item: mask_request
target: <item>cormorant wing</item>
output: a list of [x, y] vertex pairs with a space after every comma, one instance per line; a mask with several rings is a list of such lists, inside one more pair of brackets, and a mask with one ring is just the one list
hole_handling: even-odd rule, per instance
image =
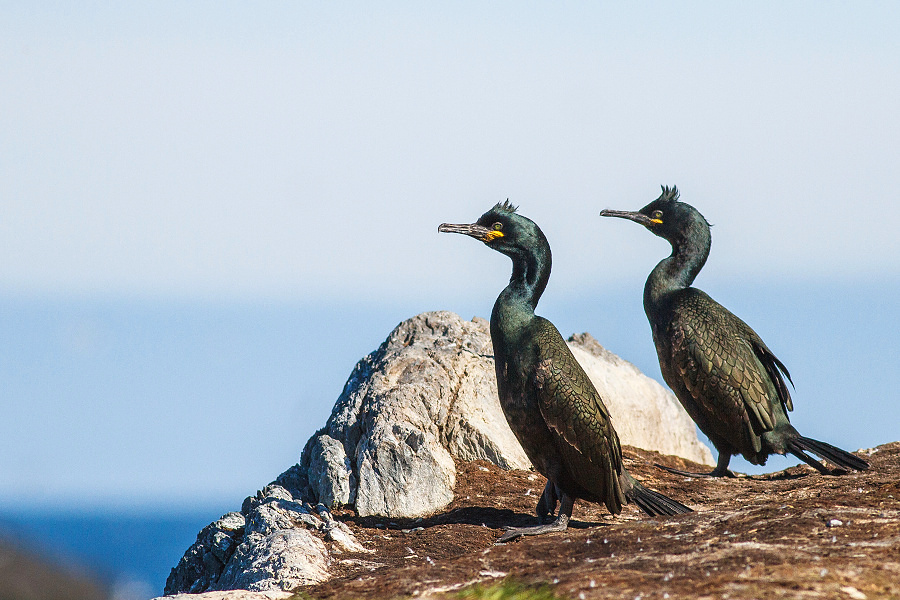
[[764, 366], [768, 374], [770, 379], [776, 387], [780, 399], [785, 412], [794, 410], [790, 393], [784, 381], [784, 376], [793, 385], [790, 374], [785, 366], [769, 349], [756, 332], [740, 319], [735, 317], [745, 328], [745, 337], [751, 341], [756, 355]]
[[760, 444], [759, 435], [775, 427], [774, 402], [783, 400], [778, 393], [785, 385], [779, 376], [771, 381], [771, 369], [764, 365], [760, 355], [766, 357], [754, 342], [760, 339], [746, 324], [703, 292], [694, 288], [687, 288], [675, 301], [669, 328], [671, 363], [674, 373], [696, 404], [697, 411], [705, 416], [708, 427], [726, 437], [738, 430], [751, 438], [753, 447], [759, 452]]
[[617, 515], [625, 499], [618, 480], [623, 468], [620, 442], [611, 422], [609, 413], [592, 383], [569, 349], [559, 332], [548, 320], [538, 317], [535, 322], [538, 359], [534, 377], [538, 403], [542, 415], [551, 432], [557, 437], [560, 449], [567, 457], [572, 474], [581, 486], [606, 504], [610, 511]]

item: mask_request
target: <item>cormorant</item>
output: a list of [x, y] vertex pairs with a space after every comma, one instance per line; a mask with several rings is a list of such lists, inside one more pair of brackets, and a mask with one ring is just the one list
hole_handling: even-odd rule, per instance
[[[524, 535], [566, 530], [576, 498], [605, 504], [611, 513], [618, 514], [626, 501], [633, 501], [650, 516], [692, 512], [689, 508], [640, 484], [623, 467], [620, 443], [603, 401], [554, 325], [534, 312], [551, 272], [551, 252], [546, 237], [534, 222], [516, 213], [516, 208], [507, 202], [496, 205], [473, 224], [441, 224], [438, 231], [465, 234], [510, 257], [514, 263], [510, 283], [500, 294], [493, 308], [490, 323], [500, 403], [508, 423], [534, 466], [548, 481], [535, 509], [543, 524], [535, 527], [511, 528], [498, 541], [503, 542]], [[560, 512], [554, 521], [546, 523], [558, 504]]]
[[638, 211], [602, 210], [601, 215], [628, 219], [643, 225], [652, 233], [667, 240], [672, 246], [672, 254], [658, 263], [646, 281], [643, 297], [644, 310], [650, 323], [663, 377], [689, 414], [718, 450], [717, 467], [709, 474], [677, 472], [685, 475], [722, 477], [735, 475], [728, 469], [731, 456], [740, 454], [752, 464], [765, 465], [768, 455], [790, 453], [822, 473], [831, 473], [827, 467], [806, 453], [811, 452], [843, 469], [866, 470], [869, 465], [865, 460], [829, 444], [801, 436], [790, 423], [787, 412], [793, 410], [792, 399], [783, 377], [792, 383], [788, 370], [746, 323], [691, 284], [706, 262], [711, 246], [710, 225], [693, 206], [680, 201], [677, 187], [663, 187], [660, 197]]

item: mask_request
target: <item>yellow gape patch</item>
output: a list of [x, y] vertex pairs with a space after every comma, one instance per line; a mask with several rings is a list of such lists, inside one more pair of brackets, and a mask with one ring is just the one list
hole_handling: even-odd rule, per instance
[[501, 231], [493, 230], [485, 233], [481, 240], [486, 243], [498, 238], [505, 236]]
[[661, 224], [663, 223], [662, 219], [655, 218], [651, 218], [650, 221], [651, 223], [656, 224]]

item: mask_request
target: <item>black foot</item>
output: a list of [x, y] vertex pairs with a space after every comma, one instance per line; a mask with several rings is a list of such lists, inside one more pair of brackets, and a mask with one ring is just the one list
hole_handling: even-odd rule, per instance
[[730, 478], [735, 478], [738, 476], [729, 469], [725, 468], [723, 471], [717, 468], [708, 473], [694, 473], [672, 468], [658, 463], [654, 463], [654, 466], [668, 472], [681, 476], [697, 478], [719, 478], [723, 477]]
[[548, 533], [564, 531], [567, 529], [568, 519], [558, 519], [550, 523], [531, 527], [524, 527], [516, 528], [510, 527], [506, 528], [506, 532], [501, 537], [497, 539], [497, 543], [504, 543], [523, 536], [529, 536], [540, 535]]
[[506, 528], [506, 532], [497, 540], [497, 543], [504, 543], [522, 536], [528, 536], [539, 535], [547, 533], [565, 531], [571, 516], [574, 504], [574, 499], [560, 490], [554, 485], [548, 483], [542, 496], [542, 501], [551, 496], [559, 495], [559, 513], [557, 517], [553, 522], [531, 527], [526, 527], [516, 528], [510, 527]]

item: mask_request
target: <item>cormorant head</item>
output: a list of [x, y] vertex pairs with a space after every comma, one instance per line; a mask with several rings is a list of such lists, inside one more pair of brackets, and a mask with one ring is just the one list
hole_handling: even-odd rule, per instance
[[451, 233], [461, 233], [482, 241], [488, 246], [513, 258], [528, 253], [546, 253], [549, 258], [549, 244], [538, 226], [532, 221], [516, 212], [517, 208], [507, 201], [497, 204], [472, 224], [441, 224], [437, 231]]
[[645, 226], [649, 231], [673, 243], [679, 242], [692, 235], [696, 227], [705, 228], [708, 237], [709, 224], [706, 220], [695, 208], [690, 205], [679, 201], [680, 194], [676, 187], [662, 186], [662, 193], [658, 198], [637, 211], [625, 211], [605, 209], [599, 215], [617, 217], [628, 219]]

